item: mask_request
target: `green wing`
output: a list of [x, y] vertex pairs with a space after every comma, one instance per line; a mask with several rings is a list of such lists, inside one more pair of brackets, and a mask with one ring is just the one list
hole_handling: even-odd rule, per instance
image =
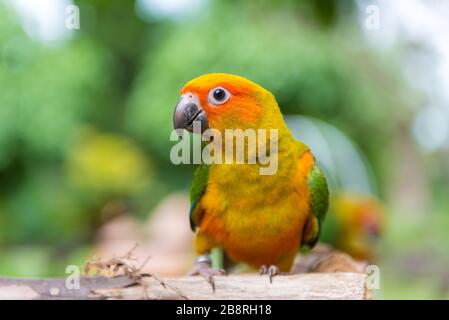
[[323, 173], [318, 166], [314, 164], [309, 173], [307, 181], [309, 191], [310, 205], [312, 213], [309, 218], [306, 224], [303, 236], [303, 243], [312, 248], [318, 240], [326, 213], [328, 209], [329, 201], [329, 193], [326, 180]]
[[189, 216], [190, 216], [190, 224], [192, 231], [196, 231], [195, 230], [199, 223], [200, 218], [201, 220], [202, 211], [197, 205], [199, 201], [204, 193], [207, 185], [209, 173], [209, 165], [201, 164], [195, 171], [193, 178], [192, 183], [190, 190], [190, 200], [191, 204]]

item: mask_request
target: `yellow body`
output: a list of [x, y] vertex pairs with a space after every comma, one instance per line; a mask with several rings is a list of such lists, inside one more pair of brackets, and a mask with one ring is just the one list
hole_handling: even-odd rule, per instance
[[[204, 208], [204, 213], [196, 237], [196, 251], [200, 254], [208, 251], [217, 246], [222, 246], [231, 259], [247, 263], [256, 267], [263, 265], [276, 265], [282, 270], [289, 271], [300, 245], [301, 236], [309, 211], [308, 197], [305, 177], [314, 159], [308, 151], [302, 157], [292, 157], [288, 164], [284, 164], [278, 175], [270, 176], [260, 176], [256, 166], [247, 165], [213, 166], [210, 172], [211, 181], [208, 185], [208, 191], [201, 200], [200, 206]], [[242, 182], [231, 188], [229, 187], [234, 181], [235, 170], [239, 170], [245, 177]], [[283, 175], [281, 171], [297, 171], [295, 175], [291, 175], [286, 172]], [[268, 192], [259, 192], [265, 188]]]

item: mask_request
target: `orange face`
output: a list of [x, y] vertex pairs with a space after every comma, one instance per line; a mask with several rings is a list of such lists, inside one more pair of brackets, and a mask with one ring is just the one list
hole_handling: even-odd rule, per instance
[[188, 82], [181, 91], [181, 98], [175, 110], [174, 121], [175, 128], [185, 128], [190, 130], [192, 121], [201, 120], [203, 124], [211, 128], [219, 130], [238, 128], [244, 129], [256, 127], [259, 119], [260, 119], [264, 110], [263, 106], [267, 99], [275, 100], [270, 93], [260, 86], [242, 77], [234, 75], [213, 73], [200, 76]]

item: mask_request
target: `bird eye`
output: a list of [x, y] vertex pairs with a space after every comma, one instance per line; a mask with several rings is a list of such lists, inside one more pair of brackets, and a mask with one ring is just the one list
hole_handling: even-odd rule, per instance
[[215, 105], [220, 105], [226, 102], [227, 102], [230, 97], [230, 93], [225, 89], [221, 87], [218, 87], [213, 89], [209, 92], [209, 96], [208, 99], [210, 104]]

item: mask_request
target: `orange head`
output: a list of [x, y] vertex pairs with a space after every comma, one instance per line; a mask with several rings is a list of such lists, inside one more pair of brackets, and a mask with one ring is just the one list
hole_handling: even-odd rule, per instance
[[181, 98], [176, 107], [174, 115], [174, 126], [176, 130], [182, 128], [192, 131], [194, 121], [199, 121], [201, 124], [201, 131], [210, 128], [223, 132], [224, 129], [237, 129], [279, 127], [279, 122], [283, 123], [281, 114], [275, 99], [271, 93], [259, 85], [243, 77], [235, 75], [218, 73], [213, 73], [200, 76], [188, 82], [181, 90]]

